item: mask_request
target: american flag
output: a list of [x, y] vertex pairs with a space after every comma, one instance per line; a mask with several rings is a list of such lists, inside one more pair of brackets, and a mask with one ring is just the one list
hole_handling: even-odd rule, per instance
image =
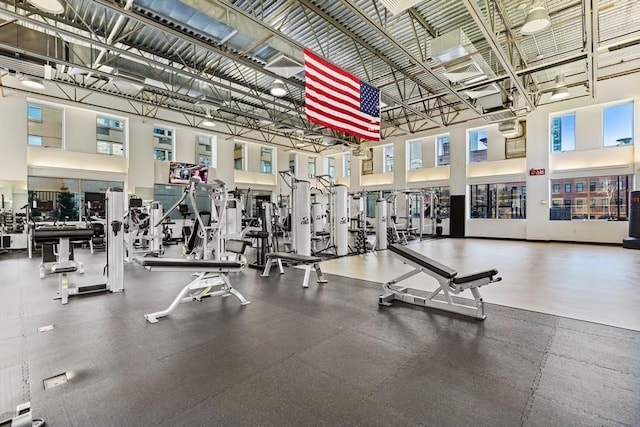
[[322, 126], [367, 140], [374, 141], [380, 141], [379, 90], [323, 59], [308, 49], [304, 49], [305, 91], [305, 107], [307, 119]]

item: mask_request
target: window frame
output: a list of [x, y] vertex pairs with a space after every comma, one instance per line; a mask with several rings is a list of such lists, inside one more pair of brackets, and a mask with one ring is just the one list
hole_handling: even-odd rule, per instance
[[[476, 163], [488, 161], [488, 153], [489, 133], [487, 127], [478, 127], [480, 128], [467, 129], [467, 149], [468, 163]], [[483, 139], [479, 137], [481, 132], [486, 133], [486, 143], [483, 148], [472, 150], [472, 134], [479, 134], [476, 143], [475, 141], [476, 148], [480, 146], [480, 141]], [[480, 152], [483, 155], [479, 155]]]
[[[634, 127], [635, 109], [634, 100], [622, 102], [609, 105], [602, 108], [602, 146], [606, 147], [629, 146], [634, 145]], [[630, 139], [630, 141], [626, 143], [619, 142], [616, 144], [608, 144], [605, 138], [607, 125], [606, 120], [606, 114], [607, 110], [617, 108], [624, 107], [627, 106], [631, 106], [630, 119], [631, 119], [629, 124], [630, 128], [630, 138], [620, 138], [615, 141], [619, 141], [622, 139]]]
[[[27, 119], [27, 146], [34, 147], [39, 147], [53, 149], [66, 150], [66, 143], [65, 139], [66, 131], [65, 121], [66, 113], [64, 106], [56, 104], [45, 102], [38, 100], [31, 100], [27, 99], [27, 109], [26, 113]], [[30, 122], [45, 127], [45, 116], [44, 109], [54, 110], [60, 112], [60, 138], [40, 134], [30, 133]], [[29, 114], [29, 109], [35, 107], [40, 110], [40, 118], [30, 119]], [[52, 140], [60, 140], [60, 145], [45, 145], [45, 138]], [[30, 142], [32, 137], [39, 138], [41, 144], [31, 144]]]
[[[260, 172], [264, 174], [273, 174], [274, 172], [273, 164], [274, 158], [274, 154], [275, 150], [271, 147], [260, 146]], [[270, 159], [265, 161], [264, 155], [268, 152]]]
[[[569, 112], [557, 113], [549, 116], [549, 147], [551, 153], [559, 153], [572, 151], [576, 151], [576, 127], [577, 116], [576, 111], [571, 111]], [[563, 144], [562, 135], [562, 120], [569, 117], [573, 117], [573, 147], [569, 148]], [[554, 146], [554, 126], [553, 124], [556, 119], [560, 120], [561, 127], [560, 128], [560, 142], [559, 149], [556, 150]]]
[[[159, 124], [154, 124], [152, 128], [153, 148], [153, 157], [154, 161], [175, 161], [176, 134], [174, 128]], [[157, 154], [161, 152], [165, 153], [165, 159], [159, 159]], [[161, 140], [171, 138], [171, 144], [166, 144]], [[170, 145], [171, 149], [163, 147], [164, 145]], [[158, 130], [163, 130], [163, 133], [155, 132]]]
[[[96, 153], [99, 154], [120, 157], [127, 157], [127, 147], [128, 133], [127, 120], [121, 117], [107, 115], [96, 113]], [[97, 131], [100, 127], [117, 130], [122, 132], [122, 142], [112, 141], [98, 138], [101, 134]], [[109, 147], [109, 152], [100, 151], [100, 144], [102, 143]], [[121, 154], [114, 154], [114, 147], [120, 146]], [[107, 121], [105, 126], [98, 123], [101, 120]], [[121, 123], [123, 126], [112, 125], [112, 122]]]
[[387, 144], [383, 146], [383, 173], [394, 173], [394, 144]]
[[[408, 141], [407, 144], [408, 163], [409, 167], [408, 170], [415, 170], [424, 168], [424, 163], [423, 159], [424, 155], [424, 147], [422, 138], [421, 140], [416, 140]], [[415, 146], [420, 146], [419, 153], [419, 158], [413, 158], [414, 151], [413, 148]], [[413, 164], [415, 160], [415, 165]]]
[[[438, 167], [450, 165], [450, 160], [451, 152], [450, 154], [451, 141], [450, 134], [445, 134], [447, 135], [442, 135], [436, 136], [435, 140], [436, 156], [436, 167]], [[445, 139], [447, 140], [446, 144], [448, 144], [448, 153], [444, 154]], [[445, 156], [448, 160], [445, 164], [442, 160]]]

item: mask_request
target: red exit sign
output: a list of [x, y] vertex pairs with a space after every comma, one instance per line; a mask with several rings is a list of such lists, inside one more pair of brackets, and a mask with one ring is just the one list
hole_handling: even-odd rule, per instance
[[545, 175], [545, 170], [544, 168], [541, 168], [537, 169], [530, 169], [529, 174], [531, 175], [529, 176]]

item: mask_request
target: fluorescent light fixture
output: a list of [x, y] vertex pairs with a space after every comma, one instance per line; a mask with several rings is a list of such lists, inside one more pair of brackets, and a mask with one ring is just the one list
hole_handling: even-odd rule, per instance
[[38, 79], [26, 76], [20, 76], [19, 79], [20, 83], [25, 87], [36, 90], [43, 90], [46, 88], [40, 79]]
[[205, 119], [201, 124], [206, 127], [215, 127], [216, 125], [217, 124], [213, 121], [209, 119]]
[[62, 3], [58, 0], [28, 0], [29, 3], [38, 9], [51, 14], [60, 14], [64, 12], [64, 7]]
[[531, 7], [526, 15], [524, 23], [520, 31], [522, 35], [533, 35], [547, 28], [551, 23], [549, 14], [544, 4], [544, 0], [534, 0]]
[[278, 79], [276, 79], [272, 84], [270, 91], [271, 95], [275, 96], [276, 97], [282, 97], [286, 95], [287, 93], [286, 87], [282, 81]]
[[553, 100], [558, 100], [566, 98], [570, 96], [568, 89], [565, 87], [561, 87], [553, 89], [550, 99]]
[[563, 74], [558, 74], [556, 77], [556, 83], [555, 87], [552, 92], [550, 99], [554, 101], [566, 98], [570, 95], [565, 83]]

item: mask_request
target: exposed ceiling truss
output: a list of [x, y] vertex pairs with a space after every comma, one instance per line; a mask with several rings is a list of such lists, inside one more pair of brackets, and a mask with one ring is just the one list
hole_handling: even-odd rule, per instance
[[[122, 112], [158, 119], [163, 108], [181, 114], [180, 124], [199, 127], [206, 118], [219, 122], [218, 132], [298, 149], [320, 152], [338, 146], [355, 146], [363, 141], [317, 126], [306, 120], [304, 112], [304, 74], [294, 67], [301, 63], [304, 46], [381, 89], [382, 139], [409, 135], [480, 118], [489, 122], [525, 115], [549, 101], [556, 74], [563, 73], [573, 97], [594, 96], [598, 80], [640, 71], [640, 2], [629, 0], [545, 0], [552, 26], [533, 36], [519, 35], [530, 2], [497, 0], [423, 1], [394, 16], [376, 0], [276, 0], [268, 2], [253, 0], [188, 0], [172, 2], [160, 0], [66, 0], [65, 13], [55, 16], [44, 13], [22, 0], [0, 0], [0, 73], [45, 76], [44, 65], [54, 90], [47, 95], [90, 105], [94, 93], [106, 94], [124, 100]], [[432, 40], [454, 30], [464, 32], [489, 70], [484, 79], [470, 83], [452, 81], [445, 72], [448, 66], [432, 56]], [[491, 85], [502, 95], [499, 107], [490, 109], [469, 94], [484, 90]], [[283, 97], [274, 97], [269, 90], [275, 79], [283, 81], [288, 93]], [[283, 76], [272, 64], [275, 59], [290, 63], [293, 73]]]

